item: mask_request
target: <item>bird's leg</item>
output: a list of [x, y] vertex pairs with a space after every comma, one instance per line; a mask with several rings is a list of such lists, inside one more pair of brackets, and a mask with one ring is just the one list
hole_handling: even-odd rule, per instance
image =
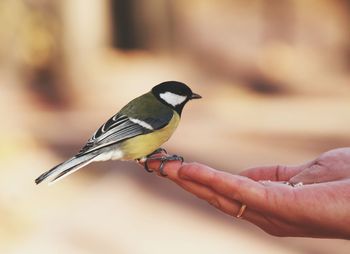
[[149, 169], [148, 165], [148, 161], [151, 160], [156, 160], [160, 161], [160, 165], [158, 170], [160, 174], [160, 175], [164, 176], [168, 176], [166, 175], [168, 174], [164, 173], [164, 165], [169, 161], [180, 161], [182, 164], [184, 160], [183, 157], [176, 155], [165, 155], [167, 156], [157, 157], [147, 157], [146, 161], [144, 163], [145, 170], [149, 172], [153, 172]]
[[145, 157], [148, 158], [156, 154], [163, 153], [167, 154], [167, 152], [163, 147], [162, 149], [161, 147], [157, 149], [150, 154]]

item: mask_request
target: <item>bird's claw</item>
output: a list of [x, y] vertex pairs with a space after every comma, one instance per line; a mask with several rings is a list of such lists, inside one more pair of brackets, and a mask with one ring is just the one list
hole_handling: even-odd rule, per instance
[[160, 161], [160, 165], [158, 169], [160, 175], [165, 177], [168, 174], [164, 173], [164, 167], [166, 163], [166, 162], [171, 161], [180, 161], [182, 164], [184, 161], [183, 157], [176, 155], [166, 155], [168, 156], [156, 157], [147, 157], [144, 163], [144, 167], [147, 172], [153, 172], [153, 170], [150, 170], [148, 165], [148, 161], [151, 160], [156, 160]]
[[148, 166], [147, 161], [150, 157], [151, 159], [153, 155], [164, 153], [167, 154], [167, 152], [163, 147], [162, 149], [161, 147], [157, 149], [148, 155], [142, 158], [136, 160], [140, 165], [144, 164], [144, 167], [147, 172], [152, 173], [153, 171], [154, 170], [150, 170]]

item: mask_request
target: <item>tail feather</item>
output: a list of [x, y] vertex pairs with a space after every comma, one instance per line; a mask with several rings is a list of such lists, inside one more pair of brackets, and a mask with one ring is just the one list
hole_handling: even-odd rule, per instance
[[45, 180], [47, 180], [51, 182], [49, 183], [53, 183], [74, 172], [86, 165], [92, 162], [92, 160], [98, 155], [94, 154], [88, 154], [81, 156], [77, 157], [73, 157], [70, 159], [58, 165], [39, 176], [35, 181], [36, 184], [38, 184]]

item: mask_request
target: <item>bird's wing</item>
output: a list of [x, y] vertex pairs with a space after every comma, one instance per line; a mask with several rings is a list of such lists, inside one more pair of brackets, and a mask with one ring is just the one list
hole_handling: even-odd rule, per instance
[[85, 155], [86, 154], [100, 149], [120, 142], [127, 139], [140, 135], [150, 133], [167, 125], [170, 120], [172, 116], [160, 118], [148, 118], [147, 121], [137, 119], [118, 113], [107, 121], [107, 122], [100, 127], [88, 141], [86, 145], [81, 149], [77, 156]]

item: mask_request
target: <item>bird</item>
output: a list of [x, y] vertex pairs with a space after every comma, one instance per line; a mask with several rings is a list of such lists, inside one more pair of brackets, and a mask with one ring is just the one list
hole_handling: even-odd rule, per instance
[[[172, 135], [179, 123], [184, 106], [191, 100], [203, 98], [198, 94], [194, 93], [186, 84], [176, 81], [165, 81], [155, 86], [148, 92], [132, 100], [123, 107], [119, 112], [114, 115], [99, 128], [95, 132], [92, 136], [76, 155], [45, 172], [35, 179], [35, 183], [38, 184], [45, 180], [51, 184], [87, 165], [92, 162], [111, 160], [134, 160], [138, 162], [144, 162], [145, 169], [149, 171], [147, 163], [148, 159], [158, 152], [165, 151], [161, 147]], [[160, 158], [161, 164], [160, 169], [162, 170], [164, 162], [172, 160], [179, 160], [184, 161], [182, 157], [174, 155]]]

